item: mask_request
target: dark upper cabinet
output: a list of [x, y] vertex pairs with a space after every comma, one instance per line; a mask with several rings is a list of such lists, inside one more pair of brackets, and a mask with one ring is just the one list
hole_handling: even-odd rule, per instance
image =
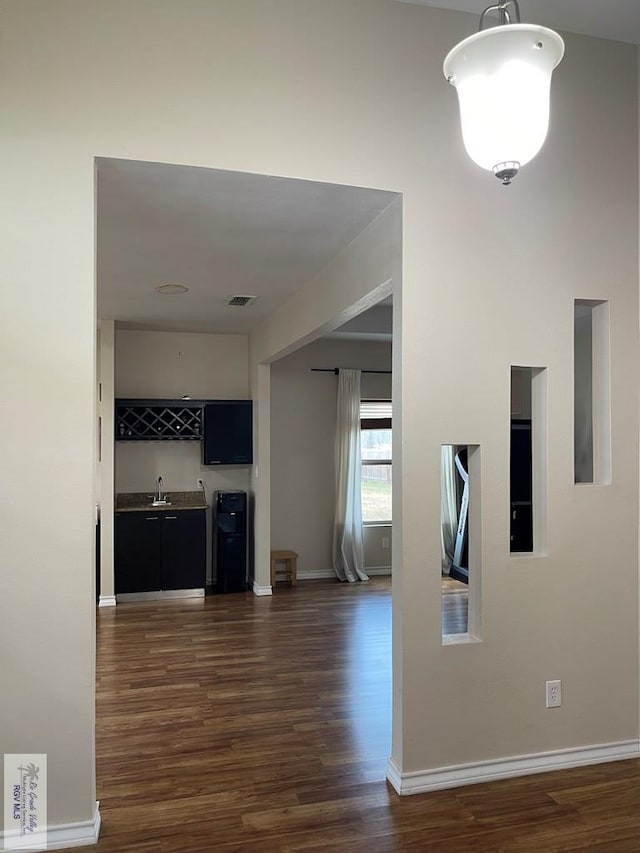
[[202, 412], [205, 401], [197, 400], [116, 399], [115, 404], [115, 437], [117, 441], [166, 440], [179, 441], [202, 440]]
[[253, 463], [252, 400], [172, 400], [146, 399], [116, 399], [115, 404], [115, 437], [117, 441], [201, 441], [203, 448], [203, 465], [244, 465]]
[[163, 590], [204, 588], [206, 580], [206, 510], [194, 510], [151, 512], [115, 512], [115, 594]]
[[203, 464], [210, 465], [252, 464], [253, 460], [252, 400], [234, 400], [232, 401], [212, 401], [204, 405], [203, 420]]

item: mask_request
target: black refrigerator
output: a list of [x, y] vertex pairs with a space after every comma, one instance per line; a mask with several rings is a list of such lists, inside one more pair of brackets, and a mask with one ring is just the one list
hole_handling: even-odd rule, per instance
[[247, 493], [243, 491], [215, 491], [213, 497], [213, 545], [212, 552], [213, 558], [214, 592], [220, 594], [246, 591], [247, 582]]

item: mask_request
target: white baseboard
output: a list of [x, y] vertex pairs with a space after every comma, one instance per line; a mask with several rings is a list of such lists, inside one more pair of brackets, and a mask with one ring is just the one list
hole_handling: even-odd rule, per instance
[[[297, 576], [298, 581], [322, 579], [336, 579], [336, 573], [331, 569], [322, 569], [318, 570], [306, 570], [302, 572], [298, 571]], [[371, 577], [378, 576], [391, 576], [391, 566], [383, 567], [365, 568], [365, 572]]]
[[[90, 821], [48, 826], [46, 833], [46, 847], [28, 847], [30, 851], [63, 849], [97, 844], [101, 825], [101, 820], [98, 801], [96, 804], [94, 818]], [[4, 849], [3, 839], [4, 833], [0, 832], [0, 849]]]
[[[309, 570], [297, 573], [297, 581], [314, 580], [324, 579], [331, 580], [336, 580], [336, 576], [333, 570], [322, 569], [320, 570]], [[372, 569], [366, 568], [365, 570], [369, 576], [391, 576], [391, 567], [377, 567]], [[254, 579], [253, 586], [253, 593], [258, 596], [271, 595], [272, 591], [271, 586], [260, 586]]]
[[446, 767], [430, 770], [401, 773], [393, 760], [389, 759], [387, 771], [387, 780], [400, 795], [407, 795], [486, 782], [525, 775], [640, 757], [640, 740], [634, 740], [610, 743], [583, 748], [573, 748], [542, 753]]
[[99, 600], [99, 607], [116, 607], [116, 599], [115, 595], [111, 596], [106, 596], [100, 595]]

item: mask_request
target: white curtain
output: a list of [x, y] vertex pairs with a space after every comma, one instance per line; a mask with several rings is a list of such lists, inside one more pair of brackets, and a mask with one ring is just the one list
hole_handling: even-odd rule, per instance
[[442, 570], [443, 574], [449, 574], [454, 554], [458, 523], [457, 503], [456, 496], [455, 449], [453, 445], [442, 445], [441, 450], [441, 548]]
[[333, 545], [333, 566], [339, 580], [353, 582], [358, 580], [365, 581], [369, 578], [364, 570], [364, 557], [361, 498], [360, 396], [360, 384], [361, 372], [357, 370], [340, 370], [338, 380], [336, 435], [335, 450], [336, 472], [336, 500]]

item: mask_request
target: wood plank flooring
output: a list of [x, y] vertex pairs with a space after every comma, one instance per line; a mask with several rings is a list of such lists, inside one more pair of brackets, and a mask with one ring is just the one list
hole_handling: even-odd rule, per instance
[[468, 586], [460, 581], [446, 577], [442, 577], [441, 582], [442, 604], [442, 618], [443, 634], [465, 634], [468, 629]]
[[161, 603], [127, 604], [98, 611], [97, 751], [98, 788], [103, 824], [98, 853], [198, 853], [210, 850], [219, 853], [394, 853], [398, 851], [433, 851], [437, 853], [553, 853], [588, 850], [594, 853], [637, 853], [640, 849], [640, 761], [630, 761], [401, 798], [383, 781], [390, 748], [390, 582], [376, 578], [365, 585], [307, 581], [292, 588], [279, 586], [273, 598], [239, 594]]

